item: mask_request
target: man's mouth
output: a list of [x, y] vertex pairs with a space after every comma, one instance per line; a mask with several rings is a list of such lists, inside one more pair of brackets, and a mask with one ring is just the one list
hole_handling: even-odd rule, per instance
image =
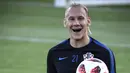
[[71, 29], [75, 32], [79, 32], [83, 29], [79, 28], [81, 29]]

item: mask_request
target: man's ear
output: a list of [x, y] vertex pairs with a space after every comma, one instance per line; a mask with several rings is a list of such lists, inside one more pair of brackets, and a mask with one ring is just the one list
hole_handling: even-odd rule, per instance
[[88, 26], [92, 25], [91, 24], [91, 18], [89, 16], [87, 20], [88, 22]]
[[67, 22], [65, 18], [64, 19], [64, 27], [66, 27]]

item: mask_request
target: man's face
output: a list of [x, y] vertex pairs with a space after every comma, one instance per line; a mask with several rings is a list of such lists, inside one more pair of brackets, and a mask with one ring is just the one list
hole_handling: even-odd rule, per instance
[[70, 35], [71, 38], [76, 40], [80, 40], [81, 39], [87, 35], [88, 35], [88, 27], [90, 26], [88, 26], [90, 23], [90, 19], [88, 17], [86, 12], [83, 8], [79, 7], [73, 7], [69, 8], [66, 12], [65, 17], [65, 22], [64, 26], [68, 28]]

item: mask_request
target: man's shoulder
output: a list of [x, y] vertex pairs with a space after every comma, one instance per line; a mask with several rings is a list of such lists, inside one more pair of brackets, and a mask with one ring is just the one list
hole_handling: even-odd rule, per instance
[[110, 48], [109, 48], [103, 43], [91, 37], [93, 44], [98, 47], [103, 48], [107, 50], [110, 50]]
[[64, 40], [58, 44], [52, 47], [50, 50], [56, 50], [65, 48], [65, 47], [69, 46], [69, 39], [65, 39], [67, 40]]

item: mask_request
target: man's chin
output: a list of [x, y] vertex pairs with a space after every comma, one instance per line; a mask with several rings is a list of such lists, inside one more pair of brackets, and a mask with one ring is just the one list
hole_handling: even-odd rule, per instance
[[70, 38], [72, 38], [72, 39], [77, 41], [82, 40], [82, 37], [80, 36], [74, 36]]

